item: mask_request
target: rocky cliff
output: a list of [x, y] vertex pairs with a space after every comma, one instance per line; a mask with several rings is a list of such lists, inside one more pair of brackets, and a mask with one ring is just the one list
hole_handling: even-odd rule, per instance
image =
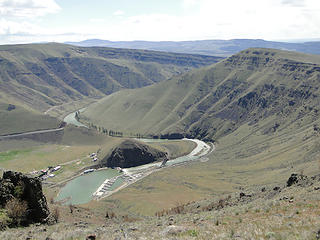
[[[36, 178], [29, 177], [21, 173], [11, 171], [7, 171], [3, 173], [3, 177], [0, 181], [0, 207], [5, 208], [9, 218], [11, 218], [9, 222], [14, 225], [25, 225], [30, 223], [45, 222], [48, 217], [50, 213], [48, 208], [46, 199], [42, 191], [42, 186], [40, 180]], [[14, 211], [20, 209], [20, 212], [16, 212]]]
[[111, 152], [111, 154], [104, 158], [101, 162], [101, 166], [128, 168], [150, 163], [158, 161], [164, 161], [168, 160], [166, 153], [158, 150], [149, 146], [133, 140], [125, 140]]

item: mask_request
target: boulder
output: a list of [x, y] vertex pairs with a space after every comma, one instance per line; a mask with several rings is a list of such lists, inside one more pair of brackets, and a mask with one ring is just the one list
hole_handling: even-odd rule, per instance
[[45, 222], [49, 215], [50, 214], [45, 196], [43, 195], [41, 182], [39, 178], [29, 177], [21, 173], [17, 172], [9, 171], [3, 172], [3, 177], [0, 181], [0, 204], [3, 209], [9, 201], [14, 198], [18, 199], [19, 201], [23, 201], [27, 203], [27, 207], [26, 224], [32, 223]]
[[308, 177], [304, 175], [295, 173], [292, 173], [288, 180], [287, 181], [287, 187], [289, 187], [296, 184], [301, 185], [306, 185], [308, 181]]
[[111, 152], [112, 153], [101, 161], [100, 165], [110, 167], [115, 167], [128, 168], [142, 165], [154, 162], [161, 161], [168, 161], [167, 153], [158, 150], [147, 145], [134, 140], [125, 140]]

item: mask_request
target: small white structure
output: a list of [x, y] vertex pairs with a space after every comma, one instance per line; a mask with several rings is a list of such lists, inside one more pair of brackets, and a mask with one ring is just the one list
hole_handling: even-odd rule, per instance
[[95, 158], [94, 157], [92, 161], [95, 162], [99, 159], [96, 157]]
[[61, 166], [57, 166], [55, 167], [50, 171], [54, 172], [59, 170], [60, 168], [61, 170]]
[[53, 174], [50, 174], [47, 176], [51, 178], [54, 177], [56, 176]]
[[83, 172], [85, 174], [95, 171], [94, 170], [94, 169], [88, 169]]

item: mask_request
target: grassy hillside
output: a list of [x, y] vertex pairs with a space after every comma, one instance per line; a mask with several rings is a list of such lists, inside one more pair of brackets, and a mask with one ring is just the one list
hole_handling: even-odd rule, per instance
[[166, 53], [138, 50], [128, 50], [97, 47], [93, 48], [86, 48], [60, 44], [52, 43], [48, 44], [10, 45], [0, 47], [0, 100], [8, 102], [16, 101], [21, 104], [35, 109], [43, 111], [52, 106], [76, 100], [80, 100], [84, 98], [100, 98], [121, 89], [143, 87], [158, 82], [187, 71], [192, 68], [207, 65], [218, 61], [221, 58], [206, 56]]
[[26, 109], [22, 107], [17, 105], [0, 102], [0, 135], [4, 135], [9, 134], [27, 132], [37, 130], [57, 128], [61, 122], [56, 119], [52, 117], [38, 113], [29, 109]]
[[141, 89], [124, 91], [113, 94], [90, 106], [83, 114], [83, 118], [88, 120], [100, 126], [121, 131], [136, 131], [142, 133], [152, 133], [181, 132], [194, 137], [216, 140], [220, 137], [232, 132], [245, 123], [259, 127], [260, 131], [269, 134], [286, 127], [291, 124], [297, 124], [302, 119], [310, 123], [317, 120], [318, 111], [319, 91], [318, 81], [319, 77], [320, 56], [300, 54], [292, 52], [264, 49], [251, 49], [242, 52], [214, 65], [179, 76], [165, 82]]
[[214, 140], [217, 148], [205, 161], [170, 169], [156, 173], [129, 187], [113, 195], [107, 202], [111, 202], [124, 209], [149, 215], [166, 206], [174, 207], [179, 202], [187, 202], [234, 192], [246, 186], [257, 186], [281, 183], [293, 172], [303, 172], [309, 175], [319, 173], [319, 125], [319, 101], [320, 57], [290, 52], [266, 49], [249, 49], [216, 64], [146, 88], [115, 93], [94, 104], [84, 112], [83, 119], [88, 118], [97, 125], [121, 131], [136, 131], [142, 133], [151, 133], [182, 132], [193, 137]]

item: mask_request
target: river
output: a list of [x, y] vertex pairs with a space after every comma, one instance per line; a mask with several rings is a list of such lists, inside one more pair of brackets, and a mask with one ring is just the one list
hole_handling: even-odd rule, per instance
[[[123, 169], [123, 173], [119, 173], [119, 171], [114, 169], [108, 169], [100, 170], [90, 173], [84, 174], [68, 182], [61, 190], [56, 199], [57, 201], [66, 200], [64, 204], [83, 204], [91, 201], [96, 193], [97, 189], [108, 189], [99, 195], [106, 196], [111, 195], [116, 189], [125, 187], [139, 180], [155, 171], [160, 169], [161, 163], [157, 162], [136, 167]], [[183, 139], [183, 140], [195, 142], [197, 146], [193, 150], [193, 151], [187, 155], [168, 161], [164, 167], [168, 167], [185, 162], [197, 160], [214, 150], [214, 145], [212, 147], [200, 140], [194, 139]], [[70, 114], [65, 118], [65, 122], [79, 126], [87, 127], [75, 119], [75, 112]], [[151, 139], [136, 139], [144, 142], [169, 141], [161, 139], [157, 140]], [[79, 110], [83, 111], [84, 109]]]
[[[72, 124], [76, 126], [88, 128], [88, 127], [80, 122], [75, 118], [77, 110], [76, 112], [73, 112], [69, 114], [65, 117], [63, 121], [67, 123], [68, 124]], [[82, 112], [86, 109], [84, 108], [83, 108], [78, 111], [81, 112]]]

